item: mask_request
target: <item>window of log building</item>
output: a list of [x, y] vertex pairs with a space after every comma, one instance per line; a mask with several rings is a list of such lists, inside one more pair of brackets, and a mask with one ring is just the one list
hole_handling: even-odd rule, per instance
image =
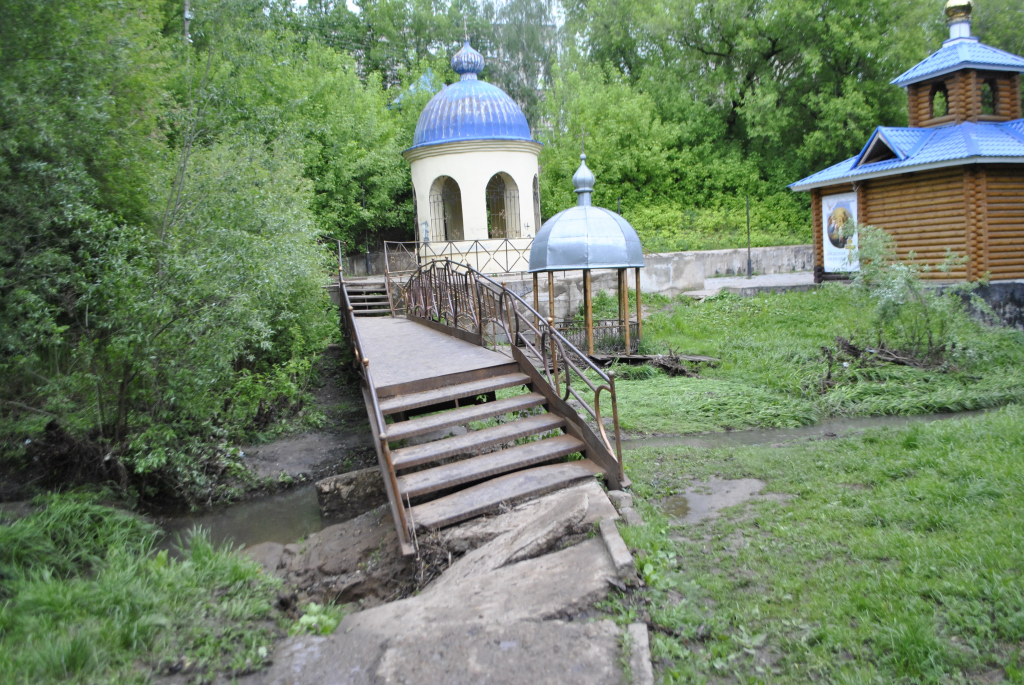
[[932, 118], [936, 118], [944, 116], [948, 113], [948, 94], [944, 84], [938, 84], [932, 87], [931, 104]]
[[997, 86], [994, 80], [986, 80], [981, 87], [981, 113], [984, 115], [995, 115], [997, 112]]

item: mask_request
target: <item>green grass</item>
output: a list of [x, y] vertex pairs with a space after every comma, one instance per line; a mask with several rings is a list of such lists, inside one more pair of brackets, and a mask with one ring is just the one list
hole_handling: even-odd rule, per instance
[[687, 297], [672, 301], [643, 297], [650, 311], [643, 324], [646, 348], [714, 356], [723, 360], [719, 368], [702, 370], [700, 378], [671, 378], [663, 374], [642, 380], [618, 379], [616, 385], [622, 428], [633, 433], [684, 433], [760, 427], [795, 427], [838, 416], [918, 414], [990, 408], [1024, 400], [1024, 334], [1014, 330], [988, 326], [961, 316], [952, 335], [957, 344], [950, 368], [922, 369], [888, 365], [865, 368], [833, 368], [834, 387], [823, 392], [821, 382], [827, 368], [821, 347], [834, 346], [836, 335], [863, 341], [874, 340], [872, 303], [863, 292], [831, 283], [818, 291], [765, 295], [749, 299], [726, 294], [700, 302]]
[[[685, 448], [647, 449], [627, 453], [626, 464], [647, 526], [622, 529], [648, 585], [644, 593], [654, 625], [653, 655], [664, 682], [881, 683], [937, 683], [982, 682], [981, 675], [1000, 669], [1010, 683], [1024, 680], [1024, 410], [1015, 405], [981, 416], [917, 425], [897, 430], [875, 429], [860, 436], [784, 447], [699, 451]], [[658, 500], [710, 475], [760, 478], [767, 482], [766, 492], [786, 495], [785, 501], [761, 500], [727, 510], [721, 518], [693, 525], [677, 524], [660, 515]], [[635, 619], [638, 603], [621, 599], [611, 605], [623, 622]]]
[[175, 665], [194, 678], [206, 679], [215, 672], [240, 673], [262, 666], [274, 637], [280, 632], [272, 616], [271, 601], [280, 582], [262, 574], [257, 564], [229, 550], [215, 548], [203, 533], [193, 534], [180, 560], [153, 549], [160, 531], [133, 514], [102, 505], [94, 494], [50, 495], [36, 501], [44, 508], [29, 517], [0, 528], [0, 683], [95, 683], [150, 682], [152, 672], [165, 672]]

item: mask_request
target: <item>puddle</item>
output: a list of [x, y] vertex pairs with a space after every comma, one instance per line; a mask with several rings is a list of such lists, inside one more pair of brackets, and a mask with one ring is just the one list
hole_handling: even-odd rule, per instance
[[730, 480], [712, 477], [708, 481], [692, 484], [686, 492], [664, 498], [659, 504], [663, 512], [670, 518], [678, 522], [692, 524], [707, 519], [717, 517], [721, 509], [728, 508], [759, 497], [766, 484], [762, 481], [750, 478]]
[[677, 494], [662, 499], [659, 504], [660, 508], [665, 515], [672, 519], [680, 521], [685, 520], [690, 511], [689, 502], [686, 495], [682, 494]]
[[265, 542], [290, 543], [340, 521], [321, 517], [315, 485], [306, 485], [268, 496], [194, 514], [162, 518], [159, 523], [168, 533], [165, 545], [175, 545], [176, 533], [185, 533], [194, 526], [201, 526], [209, 532], [214, 543], [230, 542], [235, 545], [250, 546]]
[[651, 447], [686, 446], [705, 449], [746, 446], [791, 442], [797, 440], [839, 436], [877, 427], [900, 427], [915, 423], [922, 423], [981, 415], [985, 411], [970, 411], [953, 413], [911, 416], [886, 416], [837, 419], [803, 427], [775, 429], [759, 429], [692, 435], [626, 439], [622, 441], [622, 449], [627, 450]]

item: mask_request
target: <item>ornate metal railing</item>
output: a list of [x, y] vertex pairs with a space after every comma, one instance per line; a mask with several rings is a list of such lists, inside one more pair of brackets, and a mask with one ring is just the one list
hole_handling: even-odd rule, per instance
[[[625, 328], [619, 320], [612, 319], [608, 320], [594, 320], [593, 326], [594, 351], [598, 354], [639, 354], [639, 323], [634, 321], [629, 321], [630, 341], [630, 350], [625, 350]], [[562, 335], [577, 348], [583, 350], [587, 349], [587, 333], [584, 323], [579, 321], [556, 322], [555, 326]]]
[[529, 256], [533, 238], [512, 238], [469, 240], [418, 242], [385, 242], [385, 261], [386, 269], [395, 273], [412, 271], [418, 266], [427, 264], [433, 261], [449, 261], [468, 266], [483, 274], [518, 273], [529, 270]]
[[[585, 411], [592, 421], [585, 421], [579, 428], [592, 440], [588, 446], [602, 453], [595, 461], [607, 471], [617, 486], [624, 481], [614, 374], [602, 370], [555, 328], [553, 320], [545, 319], [523, 299], [502, 285], [469, 266], [447, 261], [433, 261], [417, 269], [405, 284], [403, 304], [410, 319], [420, 318], [461, 331], [462, 336], [512, 356], [520, 365], [536, 370], [540, 381], [548, 387], [538, 390], [565, 405], [560, 408], [577, 416], [577, 408]], [[604, 392], [610, 405], [614, 442], [607, 435], [601, 403]], [[589, 422], [595, 426], [597, 435], [588, 426]]]

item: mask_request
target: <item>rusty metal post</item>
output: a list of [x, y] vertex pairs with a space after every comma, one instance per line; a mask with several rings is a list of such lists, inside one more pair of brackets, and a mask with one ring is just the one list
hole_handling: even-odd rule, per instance
[[624, 482], [625, 478], [621, 444], [621, 435], [617, 407], [617, 400], [615, 386], [615, 372], [610, 370], [608, 373], [610, 390], [610, 396], [612, 405], [613, 423], [616, 447], [616, 455], [619, 467], [619, 477], [620, 483]]
[[561, 395], [560, 386], [559, 370], [558, 363], [556, 342], [554, 336], [554, 317], [549, 317], [548, 322], [550, 331], [549, 336], [551, 351], [551, 361], [555, 385], [556, 395]]
[[593, 318], [592, 301], [592, 288], [591, 273], [589, 269], [584, 269], [583, 273], [585, 308], [585, 324], [588, 354], [593, 356], [594, 352]]

